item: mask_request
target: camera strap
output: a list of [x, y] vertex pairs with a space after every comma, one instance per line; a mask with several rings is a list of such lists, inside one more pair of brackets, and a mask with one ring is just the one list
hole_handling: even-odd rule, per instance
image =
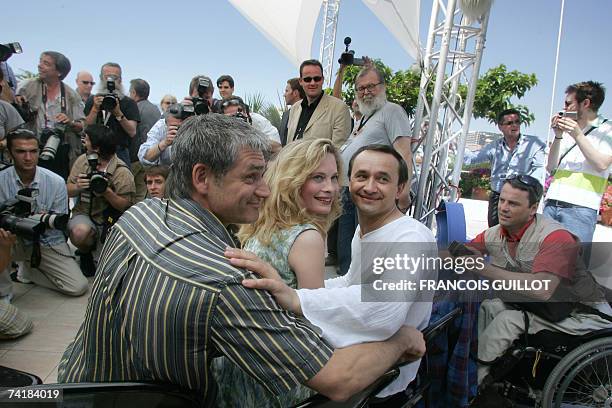
[[[48, 99], [47, 92], [47, 85], [43, 82], [41, 82], [42, 90], [42, 98], [44, 113], [45, 127], [48, 127], [47, 104]], [[67, 107], [64, 83], [60, 81], [60, 103], [61, 113], [67, 114]]]
[[[561, 164], [562, 160], [576, 147], [577, 143], [574, 143], [560, 158], [558, 162], [557, 166]], [[584, 134], [585, 137], [590, 133], [596, 128], [595, 126], [591, 126], [591, 128], [585, 133]], [[602, 124], [608, 121], [605, 119], [602, 123]]]

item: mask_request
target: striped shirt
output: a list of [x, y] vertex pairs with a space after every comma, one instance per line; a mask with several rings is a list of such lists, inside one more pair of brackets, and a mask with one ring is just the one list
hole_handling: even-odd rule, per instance
[[209, 372], [211, 358], [224, 355], [256, 379], [270, 392], [280, 394], [313, 377], [328, 361], [333, 351], [310, 324], [279, 308], [268, 292], [243, 288], [241, 282], [249, 273], [231, 266], [223, 254], [225, 247], [233, 245], [231, 237], [216, 217], [190, 199], [170, 200], [150, 199], [130, 208], [115, 225], [103, 248], [84, 322], [59, 363], [58, 381], [66, 382], [152, 381], [173, 384], [201, 393], [204, 402], [214, 397], [214, 387]]

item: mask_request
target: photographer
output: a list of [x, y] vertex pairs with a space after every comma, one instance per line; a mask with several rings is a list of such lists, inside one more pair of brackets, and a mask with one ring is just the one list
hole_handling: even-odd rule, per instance
[[128, 147], [131, 139], [137, 135], [137, 125], [140, 120], [138, 107], [135, 101], [126, 96], [122, 84], [122, 71], [119, 64], [108, 62], [101, 67], [100, 82], [98, 93], [89, 97], [85, 105], [86, 124], [102, 124], [107, 126], [111, 129], [114, 136], [113, 142], [116, 146], [116, 154], [129, 168], [130, 160]]
[[135, 192], [135, 186], [133, 176], [124, 162], [117, 157], [116, 150], [111, 130], [106, 126], [96, 124], [87, 126], [85, 130], [84, 143], [86, 152], [77, 159], [71, 170], [67, 185], [68, 196], [77, 198], [68, 227], [71, 241], [79, 250], [81, 257], [81, 268], [85, 274], [93, 273], [93, 257], [91, 253], [96, 249], [98, 242], [103, 242], [105, 232], [121, 213], [132, 205]]
[[52, 51], [46, 51], [41, 54], [38, 66], [38, 78], [30, 80], [23, 84], [17, 92], [16, 101], [23, 111], [30, 113], [29, 117], [25, 119], [27, 128], [33, 131], [44, 145], [52, 133], [60, 137], [60, 145], [56, 147], [57, 151], [55, 155], [44, 163], [45, 167], [66, 178], [70, 166], [81, 152], [82, 147], [79, 134], [82, 130], [84, 118], [81, 97], [71, 88], [62, 82], [71, 69], [70, 61], [63, 54]]
[[[39, 143], [33, 132], [23, 129], [19, 129], [7, 134], [7, 146], [15, 165], [0, 172], [0, 204], [16, 198], [19, 191], [28, 188], [37, 190], [38, 194], [31, 202], [30, 214], [69, 214], [66, 186], [62, 178], [48, 170], [38, 166]], [[88, 283], [81, 273], [66, 242], [66, 237], [61, 230], [47, 228], [40, 236], [38, 242], [33, 242], [26, 238], [18, 237], [14, 250], [12, 261], [23, 261], [23, 277], [36, 284], [72, 296], [79, 296], [87, 291]], [[0, 274], [0, 279], [9, 285], [0, 285], [4, 289], [0, 295], [8, 295], [10, 285], [7, 272]], [[32, 266], [33, 254], [37, 253], [40, 248], [40, 263], [36, 266]], [[3, 228], [8, 228], [0, 223]]]
[[242, 98], [235, 95], [223, 100], [221, 105], [223, 110], [223, 115], [241, 118], [258, 130], [265, 134], [271, 142], [271, 147], [272, 153], [278, 152], [282, 147], [280, 141], [280, 137], [277, 129], [272, 125], [270, 121], [263, 116], [255, 112], [251, 112], [249, 106], [245, 104]]
[[[11, 304], [0, 299], [0, 340], [14, 339], [24, 335], [30, 332], [32, 328], [32, 322], [28, 317]], [[6, 272], [2, 272], [10, 265], [11, 257], [11, 249], [16, 241], [16, 236], [0, 228], [0, 276], [3, 276]]]
[[171, 163], [171, 150], [173, 141], [180, 126], [185, 118], [194, 113], [184, 109], [184, 105], [180, 104], [174, 104], [169, 106], [165, 113], [163, 118], [156, 122], [154, 126], [149, 131], [147, 135], [147, 139], [140, 147], [138, 153], [138, 157], [140, 161], [144, 166], [159, 165], [164, 165], [169, 166]]

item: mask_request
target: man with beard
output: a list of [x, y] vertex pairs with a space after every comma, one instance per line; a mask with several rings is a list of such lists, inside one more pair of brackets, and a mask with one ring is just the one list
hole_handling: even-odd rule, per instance
[[[355, 87], [357, 104], [362, 115], [346, 143], [341, 149], [344, 169], [348, 169], [349, 160], [357, 150], [364, 146], [375, 144], [390, 146], [402, 156], [408, 167], [408, 183], [400, 195], [397, 203], [399, 210], [405, 213], [410, 205], [410, 182], [412, 174], [411, 128], [408, 116], [402, 107], [394, 103], [387, 101], [385, 84], [383, 74], [373, 67], [365, 67], [357, 74]], [[343, 213], [338, 222], [337, 252], [339, 273], [343, 275], [348, 271], [351, 261], [351, 252], [350, 243], [358, 223], [355, 207], [348, 190], [348, 185], [344, 185], [342, 191]]]
[[334, 145], [338, 148], [344, 144], [350, 132], [351, 120], [348, 107], [342, 100], [326, 94], [322, 90], [324, 77], [321, 63], [316, 60], [305, 60], [300, 66], [300, 84], [304, 90], [306, 96], [301, 103], [295, 103], [290, 109], [287, 129], [287, 142], [302, 139], [309, 139], [322, 138], [331, 139]]
[[[80, 96], [62, 81], [70, 71], [71, 65], [67, 57], [60, 53], [52, 51], [46, 51], [41, 54], [38, 66], [38, 77], [23, 84], [17, 92], [16, 101], [24, 110], [27, 104], [32, 115], [26, 122], [26, 128], [34, 132], [39, 141], [44, 130], [48, 133], [57, 128], [63, 128], [63, 142], [69, 146], [59, 146], [55, 160], [47, 160], [41, 165], [66, 178], [71, 165], [81, 152], [82, 146], [79, 133], [83, 130], [83, 116], [82, 102]], [[44, 144], [47, 140], [41, 140]]]
[[[114, 142], [117, 146], [116, 155], [129, 167], [130, 163], [129, 146], [131, 138], [136, 137], [137, 125], [140, 120], [139, 110], [135, 101], [125, 95], [121, 77], [122, 71], [120, 65], [112, 62], [108, 62], [102, 66], [100, 76], [100, 85], [97, 94], [89, 97], [85, 105], [86, 124], [103, 124], [109, 127], [112, 131], [114, 135]], [[105, 110], [102, 103], [105, 96], [111, 93], [108, 88], [108, 82], [113, 82], [115, 88], [111, 94], [114, 94], [117, 101], [112, 109]]]

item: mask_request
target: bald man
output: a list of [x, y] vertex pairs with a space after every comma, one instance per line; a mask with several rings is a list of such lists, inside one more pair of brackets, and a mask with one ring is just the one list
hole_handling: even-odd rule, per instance
[[79, 93], [84, 103], [91, 94], [92, 89], [95, 84], [92, 74], [86, 71], [80, 71], [77, 75], [76, 82], [78, 95]]

